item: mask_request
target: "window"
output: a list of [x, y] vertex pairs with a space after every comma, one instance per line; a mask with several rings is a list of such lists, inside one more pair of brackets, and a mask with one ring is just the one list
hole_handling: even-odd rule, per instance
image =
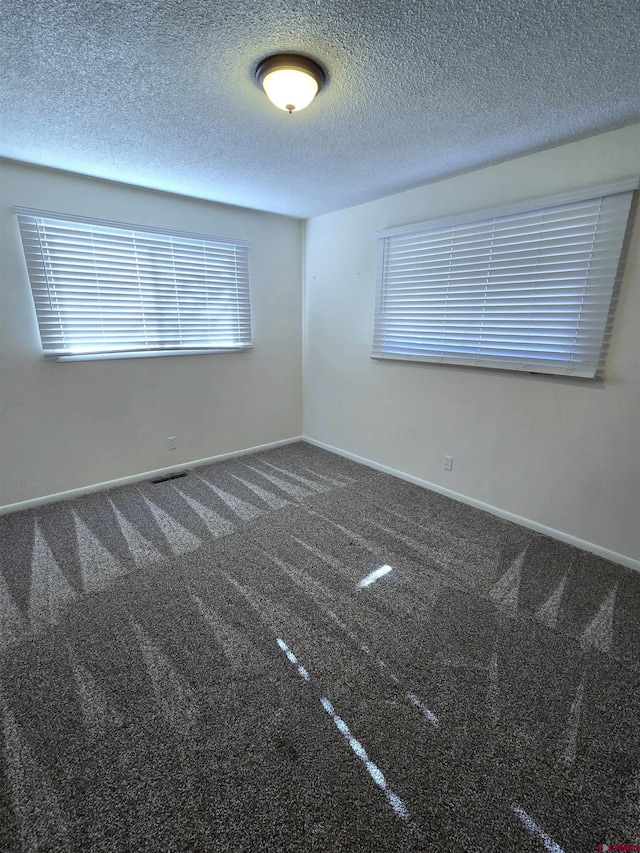
[[632, 195], [637, 180], [514, 206], [379, 232], [378, 284], [372, 357], [399, 359], [558, 374], [594, 378], [601, 368], [612, 319], [621, 254]]
[[244, 350], [252, 347], [248, 271], [248, 242], [92, 220], [16, 208], [42, 343], [43, 355], [61, 360], [103, 356], [180, 354]]

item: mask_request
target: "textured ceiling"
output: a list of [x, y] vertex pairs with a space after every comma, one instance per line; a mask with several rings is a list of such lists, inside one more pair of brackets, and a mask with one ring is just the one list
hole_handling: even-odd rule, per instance
[[[1, 156], [233, 204], [304, 217], [342, 208], [426, 182], [640, 120], [639, 0], [313, 0], [216, 0], [4, 0], [0, 48], [4, 73], [0, 84]], [[274, 108], [253, 82], [252, 72], [260, 58], [275, 51], [306, 53], [320, 60], [329, 82], [309, 108], [291, 116]]]

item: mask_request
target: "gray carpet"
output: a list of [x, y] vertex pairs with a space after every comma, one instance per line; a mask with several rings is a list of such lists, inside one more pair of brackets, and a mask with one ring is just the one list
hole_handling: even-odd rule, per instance
[[604, 843], [640, 843], [640, 574], [302, 443], [190, 471], [183, 479], [125, 487], [3, 517], [0, 601], [2, 748], [0, 755], [0, 848], [5, 851], [465, 851], [584, 853]]

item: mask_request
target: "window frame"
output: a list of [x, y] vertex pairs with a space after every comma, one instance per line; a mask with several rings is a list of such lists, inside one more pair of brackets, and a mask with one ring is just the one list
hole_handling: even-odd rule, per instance
[[[479, 210], [413, 224], [379, 230], [375, 234], [378, 249], [376, 291], [372, 359], [415, 362], [467, 367], [476, 367], [594, 379], [601, 377], [624, 265], [627, 244], [631, 229], [634, 209], [634, 192], [640, 184], [638, 177], [588, 188], [578, 191], [529, 200], [523, 202]], [[464, 339], [465, 332], [483, 323], [480, 305], [469, 307], [468, 303], [475, 299], [480, 301], [483, 287], [485, 300], [482, 311], [490, 304], [490, 297], [497, 295], [496, 274], [490, 281], [490, 274], [486, 273], [486, 283], [463, 284], [463, 290], [473, 295], [464, 298], [467, 320], [449, 317], [448, 332], [442, 337], [448, 341], [440, 344], [440, 351], [424, 337], [420, 344], [420, 321], [411, 327], [411, 315], [416, 316], [416, 308], [435, 314], [442, 311], [435, 322], [441, 324], [437, 328], [447, 329], [447, 309], [433, 308], [439, 297], [428, 294], [429, 286], [428, 279], [436, 276], [431, 270], [424, 271], [430, 262], [427, 248], [423, 248], [422, 281], [416, 283], [413, 294], [407, 294], [415, 285], [406, 283], [406, 275], [405, 258], [395, 260], [396, 268], [390, 274], [387, 258], [390, 242], [397, 237], [396, 252], [405, 251], [403, 240], [408, 245], [419, 238], [435, 241], [439, 239], [439, 232], [446, 233], [450, 228], [452, 247], [456, 228], [463, 226], [480, 231], [493, 225], [502, 217], [515, 217], [540, 214], [541, 219], [550, 209], [599, 200], [628, 193], [628, 211], [616, 221], [622, 233], [619, 252], [609, 252], [608, 263], [615, 268], [606, 286], [611, 289], [599, 347], [599, 353], [595, 369], [593, 354], [588, 362], [581, 363], [575, 358], [575, 368], [554, 367], [541, 361], [537, 365], [533, 360], [534, 347], [530, 347], [525, 356], [517, 358], [512, 353], [509, 357], [505, 354], [479, 355], [483, 347], [482, 332], [471, 335], [459, 347], [460, 351], [476, 347], [478, 355], [453, 355], [452, 327], [457, 326], [462, 330], [456, 333]], [[432, 284], [434, 289], [449, 290], [457, 275], [462, 277], [461, 266], [454, 272], [450, 271]], [[472, 261], [472, 267], [484, 262], [488, 269], [496, 262], [492, 244], [484, 261], [479, 252], [463, 259]], [[407, 272], [414, 278], [420, 275], [420, 248], [415, 248], [413, 258], [408, 261], [415, 266]], [[404, 344], [397, 340], [403, 336], [406, 325], [408, 337], [415, 336], [416, 342], [404, 343], [405, 352], [395, 350], [387, 342], [395, 336], [395, 347], [400, 350]], [[387, 280], [396, 274], [395, 304], [388, 296], [394, 283]], [[465, 250], [457, 247], [454, 262], [460, 264]], [[497, 338], [516, 334], [511, 326], [510, 331], [497, 331]], [[537, 260], [529, 263], [527, 270], [538, 271]], [[548, 295], [536, 300], [535, 294], [530, 297], [530, 302], [548, 301]], [[565, 237], [564, 249], [573, 248], [570, 237]], [[517, 248], [525, 243], [514, 240], [507, 245]], [[526, 288], [521, 286], [521, 291], [536, 291], [536, 283]], [[588, 324], [579, 319], [580, 336]], [[424, 352], [406, 352], [412, 347], [417, 351], [422, 345]], [[590, 260], [584, 282], [587, 282], [590, 274]], [[598, 326], [598, 337], [591, 340], [597, 347], [600, 331]], [[431, 334], [434, 327], [428, 326], [427, 339]], [[540, 234], [546, 234], [544, 225], [540, 225]], [[494, 318], [497, 326], [502, 317]], [[512, 322], [515, 309], [510, 309]], [[550, 319], [559, 321], [559, 314]], [[434, 256], [440, 249], [432, 248]], [[421, 288], [427, 295], [417, 293]], [[423, 321], [423, 335], [427, 328]], [[553, 358], [548, 353], [547, 363]], [[571, 360], [566, 356], [564, 364]], [[627, 201], [620, 201], [622, 207]], [[508, 225], [506, 218], [502, 224]], [[599, 239], [594, 235], [594, 243]]]
[[[17, 218], [44, 359], [58, 362], [243, 352], [253, 350], [249, 264], [250, 241], [144, 225], [134, 224], [16, 206], [12, 208]], [[116, 293], [108, 307], [117, 314], [125, 314], [133, 298], [139, 299], [139, 315], [142, 325], [132, 330], [129, 345], [114, 347], [107, 344], [101, 349], [92, 341], [89, 329], [85, 326], [85, 342], [76, 344], [82, 351], [63, 350], [62, 344], [53, 352], [52, 336], [47, 334], [45, 324], [51, 324], [51, 295], [65, 286], [61, 275], [53, 282], [43, 251], [43, 240], [38, 222], [43, 220], [71, 227], [75, 224], [87, 227], [72, 233], [83, 234], [86, 247], [93, 229], [108, 229], [122, 234], [113, 236], [113, 254], [106, 257], [111, 262], [121, 251], [128, 274], [134, 264], [138, 274], [137, 283], [129, 280], [116, 268], [121, 281], [111, 287]], [[216, 321], [215, 302], [227, 298], [225, 328], [237, 337], [237, 343], [223, 345], [211, 338], [211, 345], [201, 345], [201, 332], [206, 329], [211, 336]], [[98, 291], [89, 297], [94, 301], [99, 300], [100, 286], [105, 287], [115, 269], [98, 266]], [[85, 282], [77, 285], [69, 304], [81, 297], [91, 286]], [[215, 306], [203, 318], [198, 309], [203, 302]], [[135, 241], [149, 243], [146, 261], [141, 261], [142, 249]], [[57, 338], [62, 341], [65, 334], [64, 321], [59, 317]], [[49, 312], [39, 309], [38, 299], [49, 301]], [[174, 336], [162, 328], [165, 315]], [[153, 318], [153, 331], [140, 330]], [[198, 335], [198, 342], [191, 346], [185, 341]], [[29, 228], [33, 229], [27, 246], [25, 234]], [[140, 336], [151, 343], [139, 346]], [[104, 319], [106, 313], [99, 311], [95, 317]], [[221, 279], [225, 273], [235, 278]], [[98, 248], [93, 247], [95, 259]]]

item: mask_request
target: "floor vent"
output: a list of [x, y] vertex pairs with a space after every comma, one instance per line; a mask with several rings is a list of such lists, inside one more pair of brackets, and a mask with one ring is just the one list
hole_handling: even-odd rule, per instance
[[151, 480], [152, 484], [157, 484], [162, 483], [180, 478], [186, 477], [188, 472], [184, 471], [184, 472], [173, 473], [166, 476]]

